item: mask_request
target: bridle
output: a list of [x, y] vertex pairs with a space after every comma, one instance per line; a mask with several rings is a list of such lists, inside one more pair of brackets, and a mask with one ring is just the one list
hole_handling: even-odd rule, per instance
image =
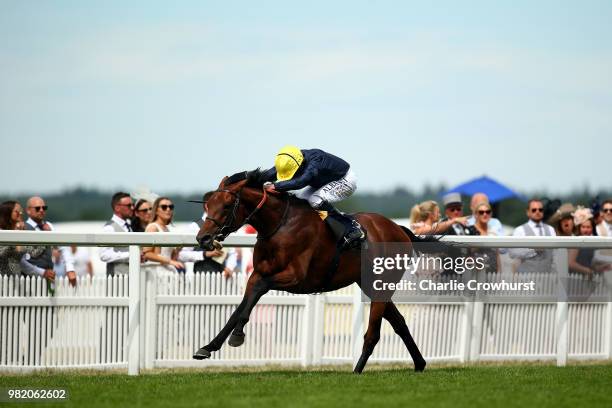
[[[252, 218], [263, 206], [266, 202], [268, 197], [267, 189], [263, 188], [263, 196], [256, 207], [243, 221], [240, 225], [234, 226], [234, 224], [239, 206], [240, 206], [241, 194], [243, 188], [242, 186], [238, 192], [231, 191], [227, 189], [218, 189], [213, 192], [216, 193], [229, 193], [235, 197], [232, 207], [231, 214], [227, 217], [223, 223], [211, 217], [207, 216], [206, 219], [212, 221], [217, 227], [216, 233], [214, 234], [215, 238], [222, 241], [232, 232], [238, 229], [242, 226], [249, 223]], [[276, 232], [284, 222], [288, 208], [288, 201], [283, 216], [280, 221], [278, 226], [274, 229], [272, 233], [268, 235], [264, 238], [268, 238]]]

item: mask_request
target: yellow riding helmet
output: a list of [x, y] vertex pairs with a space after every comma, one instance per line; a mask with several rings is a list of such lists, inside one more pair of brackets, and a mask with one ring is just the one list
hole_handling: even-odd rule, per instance
[[275, 166], [277, 173], [277, 181], [281, 181], [290, 180], [296, 173], [303, 161], [303, 155], [300, 149], [295, 146], [285, 146], [280, 150], [275, 159]]

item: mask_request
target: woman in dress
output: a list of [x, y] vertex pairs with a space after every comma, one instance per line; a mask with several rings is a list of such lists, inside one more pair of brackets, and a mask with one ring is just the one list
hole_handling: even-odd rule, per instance
[[[568, 250], [568, 259], [569, 269], [571, 273], [580, 273], [590, 277], [596, 272], [601, 272], [607, 269], [607, 264], [599, 262], [594, 262], [595, 248], [581, 248], [579, 249], [573, 248]], [[579, 236], [593, 236], [595, 232], [594, 218], [590, 208], [586, 208], [578, 207], [574, 214], [575, 234]]]
[[575, 228], [574, 219], [574, 213], [576, 209], [573, 204], [569, 203], [563, 203], [549, 219], [547, 223], [555, 228], [557, 236], [573, 236]]
[[[486, 236], [495, 236], [496, 234], [494, 230], [487, 228], [492, 215], [492, 208], [488, 202], [480, 202], [475, 207], [474, 215], [475, 217], [475, 223], [474, 225], [477, 235]], [[485, 260], [485, 271], [494, 273], [498, 271], [498, 265], [500, 265], [499, 254], [497, 250], [487, 249], [479, 249], [475, 255], [483, 257]]]
[[[41, 255], [45, 248], [44, 246], [30, 246], [18, 245], [16, 246], [0, 246], [0, 275], [13, 275], [17, 276], [24, 275], [35, 275], [32, 268], [26, 268], [27, 262], [23, 261], [29, 255], [35, 257]], [[20, 204], [15, 201], [5, 201], [0, 206], [0, 229], [5, 230], [20, 230], [24, 229], [23, 210]], [[52, 281], [56, 276], [52, 269], [43, 271], [43, 276]]]
[[[147, 226], [145, 232], [170, 232], [170, 226], [172, 222], [174, 211], [174, 205], [168, 197], [160, 197], [155, 200], [153, 207], [154, 221]], [[178, 249], [171, 247], [157, 247], [147, 247], [143, 248], [143, 258], [147, 260], [159, 263], [174, 271], [184, 272], [185, 268], [184, 264], [177, 260]]]

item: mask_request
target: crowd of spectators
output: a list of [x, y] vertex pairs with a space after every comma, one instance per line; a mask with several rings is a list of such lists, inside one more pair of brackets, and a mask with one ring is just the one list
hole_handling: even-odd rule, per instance
[[[443, 215], [438, 202], [430, 200], [415, 205], [410, 212], [410, 227], [416, 234], [505, 236], [503, 224], [494, 216], [494, 209], [485, 193], [476, 193], [471, 197], [469, 213], [464, 214], [463, 199], [459, 193], [449, 193], [442, 198]], [[607, 199], [598, 207], [589, 208], [567, 203], [550, 208], [550, 203], [540, 199], [530, 199], [526, 209], [526, 222], [513, 229], [512, 236], [612, 236], [612, 199]], [[77, 277], [93, 276], [93, 268], [89, 254], [85, 249], [74, 246], [58, 247], [23, 245], [10, 246], [0, 246], [0, 275], [39, 275], [51, 281], [57, 276], [67, 276], [72, 285], [76, 285]], [[158, 197], [154, 200], [140, 198], [134, 202], [134, 198], [125, 192], [118, 192], [111, 197], [112, 217], [103, 225], [103, 232], [147, 232], [162, 233], [177, 231], [173, 224], [174, 204], [169, 197]], [[197, 247], [172, 248], [171, 247], [142, 247], [141, 262], [158, 263], [171, 272], [184, 272], [186, 262], [194, 262], [194, 272], [211, 271], [222, 273], [228, 278], [236, 271], [243, 254], [231, 248], [207, 251]], [[41, 197], [35, 196], [27, 200], [25, 211], [28, 217], [24, 222], [24, 210], [17, 201], [6, 201], [0, 205], [0, 229], [11, 230], [52, 231], [54, 226], [46, 219], [47, 206]], [[585, 249], [569, 249], [569, 269], [575, 273], [592, 274], [612, 268], [610, 263], [598, 262], [597, 255], [600, 251]], [[106, 272], [108, 276], [128, 273], [128, 247], [109, 247], [99, 249], [100, 260], [106, 263]], [[530, 262], [542, 261], [547, 251], [523, 250], [513, 250], [510, 255], [520, 260], [525, 268]], [[206, 217], [206, 195], [202, 200], [202, 217], [192, 222], [184, 232], [197, 233]], [[604, 257], [612, 255], [603, 251]]]
[[[74, 246], [59, 247], [28, 245], [0, 245], [0, 275], [31, 276], [40, 276], [52, 282], [57, 276], [67, 276], [71, 284], [75, 285], [78, 277], [93, 276], [93, 264], [87, 249]], [[101, 228], [106, 232], [142, 232], [165, 233], [177, 230], [173, 222], [175, 205], [169, 197], [158, 197], [154, 199], [139, 198], [134, 205], [134, 200], [130, 194], [123, 192], [116, 192], [111, 199], [112, 216]], [[228, 278], [238, 269], [242, 260], [249, 261], [250, 257], [232, 248], [216, 249], [208, 252], [198, 247], [153, 247], [142, 247], [141, 259], [143, 263], [158, 264], [170, 272], [185, 273], [185, 262], [194, 262], [194, 272], [212, 271], [221, 273]], [[13, 230], [52, 231], [54, 226], [45, 218], [48, 207], [41, 197], [31, 197], [27, 202], [26, 210], [28, 217], [24, 222], [24, 210], [17, 201], [6, 201], [0, 205], [0, 230]], [[106, 264], [106, 276], [128, 274], [129, 247], [100, 247], [99, 259]], [[184, 232], [196, 234], [206, 217], [206, 195], [202, 201], [203, 216], [192, 222]]]
[[[61, 258], [64, 266], [63, 271], [68, 278], [71, 285], [76, 285], [75, 258], [71, 247], [61, 247], [21, 245], [14, 246], [0, 246], [0, 275], [13, 275], [40, 276], [50, 281], [55, 280], [54, 259]], [[46, 214], [48, 207], [41, 197], [35, 196], [28, 199], [26, 205], [27, 220], [23, 220], [24, 210], [17, 201], [6, 201], [0, 204], [0, 229], [7, 230], [53, 231], [54, 227], [46, 218]]]
[[[517, 236], [612, 236], [612, 199], [607, 199], [600, 205], [595, 205], [591, 207], [575, 206], [570, 202], [551, 207], [547, 200], [533, 198], [528, 201], [526, 212], [526, 222], [516, 227], [510, 235]], [[470, 205], [471, 214], [468, 218], [463, 215], [463, 206], [461, 196], [457, 193], [449, 193], [443, 197], [444, 217], [440, 217], [440, 210], [436, 201], [426, 201], [416, 205], [411, 209], [410, 227], [416, 234], [505, 236], [502, 223], [493, 216], [493, 208], [484, 192], [472, 195]], [[596, 250], [592, 248], [569, 249], [569, 268], [571, 272], [590, 275], [612, 269], [612, 250]], [[550, 251], [523, 248], [509, 251], [510, 256], [518, 260], [518, 272], [549, 269], [552, 259]]]
[[437, 201], [429, 200], [417, 204], [410, 210], [410, 228], [418, 234], [455, 235], [484, 235], [497, 236], [510, 235], [527, 236], [531, 235], [566, 236], [587, 235], [586, 230], [581, 231], [580, 225], [586, 222], [590, 225], [592, 230], [588, 235], [612, 236], [612, 199], [605, 200], [602, 204], [589, 209], [582, 206], [575, 206], [571, 203], [565, 203], [553, 209], [545, 208], [545, 200], [536, 198], [529, 200], [526, 210], [526, 222], [514, 229], [513, 234], [505, 234], [502, 223], [494, 215], [494, 210], [485, 193], [476, 193], [471, 198], [469, 215], [464, 215], [462, 196], [458, 193], [450, 193], [441, 198], [444, 211], [443, 217]]
[[[145, 199], [139, 199], [134, 207], [132, 198], [128, 193], [118, 192], [111, 198], [112, 218], [104, 225], [104, 230], [110, 232], [139, 232], [164, 233], [176, 231], [173, 220], [175, 206], [169, 197], [157, 197], [153, 203]], [[167, 271], [183, 273], [186, 271], [185, 262], [194, 262], [194, 272], [200, 272], [207, 271], [223, 273], [226, 277], [230, 277], [237, 270], [239, 254], [233, 249], [207, 251], [197, 247], [143, 247], [141, 261], [161, 264]], [[100, 259], [107, 264], [107, 275], [124, 274], [128, 273], [128, 263], [129, 253], [127, 247], [107, 247], [100, 250]], [[206, 217], [206, 195], [202, 199], [203, 209], [203, 216], [188, 226], [186, 232], [196, 234]]]

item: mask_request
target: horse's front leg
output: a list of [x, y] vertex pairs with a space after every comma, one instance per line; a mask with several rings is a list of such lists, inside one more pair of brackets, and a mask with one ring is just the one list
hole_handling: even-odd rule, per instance
[[246, 302], [238, 315], [236, 324], [228, 342], [229, 346], [236, 347], [241, 346], [245, 341], [244, 327], [249, 320], [250, 315], [253, 309], [262, 296], [271, 288], [269, 282], [264, 279], [260, 275], [253, 273], [249, 279], [247, 286], [246, 292], [248, 296], [245, 295]]
[[[259, 299], [268, 289], [263, 290], [266, 285], [258, 282], [264, 282], [259, 275], [254, 273], [249, 278], [243, 299], [231, 316], [225, 325], [213, 340], [209, 344], [202, 347], [194, 353], [193, 358], [199, 360], [211, 357], [211, 353], [220, 349], [222, 345], [234, 328], [240, 327], [239, 333], [242, 333], [242, 341], [244, 337], [243, 329], [248, 319], [249, 314]], [[233, 346], [237, 346], [241, 344], [236, 344], [233, 334], [229, 344]], [[246, 312], [246, 321], [241, 325], [238, 323], [244, 320]]]

